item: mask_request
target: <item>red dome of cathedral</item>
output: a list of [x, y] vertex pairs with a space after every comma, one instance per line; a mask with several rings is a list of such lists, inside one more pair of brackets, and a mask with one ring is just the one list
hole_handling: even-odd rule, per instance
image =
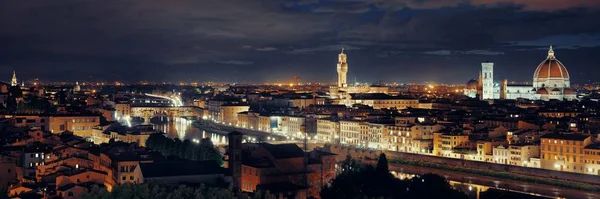
[[549, 94], [549, 93], [545, 88], [541, 88], [537, 90], [536, 93], [536, 94], [540, 94], [545, 95]]
[[551, 46], [549, 51], [547, 59], [540, 63], [535, 71], [534, 76], [534, 80], [537, 79], [544, 79], [548, 78], [551, 79], [555, 79], [560, 78], [567, 79], [569, 78], [569, 74], [565, 66], [559, 61], [555, 58], [553, 50]]
[[477, 89], [478, 85], [478, 81], [473, 79], [471, 79], [471, 80], [467, 82], [466, 87], [469, 89]]
[[574, 95], [575, 93], [572, 89], [568, 88], [564, 89], [563, 93], [566, 95]]

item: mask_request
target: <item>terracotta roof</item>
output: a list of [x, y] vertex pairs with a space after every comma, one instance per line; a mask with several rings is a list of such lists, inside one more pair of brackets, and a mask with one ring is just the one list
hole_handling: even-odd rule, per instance
[[545, 88], [542, 88], [538, 89], [538, 91], [536, 91], [536, 94], [549, 94], [549, 93]]
[[265, 143], [261, 145], [275, 158], [278, 159], [295, 158], [300, 157], [304, 157], [304, 152], [298, 145], [294, 144], [277, 144], [277, 145]]
[[565, 90], [564, 88], [563, 94], [568, 95], [572, 95], [576, 93], [571, 89], [569, 88], [566, 88]]
[[221, 167], [214, 161], [208, 160], [210, 161], [171, 161], [165, 162], [143, 163], [140, 164], [140, 168], [144, 178], [157, 177], [178, 176], [201, 175], [221, 174], [225, 174], [227, 169]]
[[566, 68], [560, 61], [556, 59], [554, 55], [554, 51], [550, 48], [547, 59], [546, 59], [541, 63], [540, 63], [535, 71], [534, 75], [534, 79], [539, 78], [566, 78], [568, 79], [570, 77], [568, 72]]
[[576, 140], [581, 141], [586, 139], [591, 136], [589, 135], [572, 133], [568, 134], [555, 133], [551, 133], [549, 134], [544, 135], [540, 138], [554, 139], [569, 140]]
[[469, 89], [476, 89], [478, 85], [478, 81], [477, 80], [471, 79], [471, 80], [467, 82], [466, 87]]

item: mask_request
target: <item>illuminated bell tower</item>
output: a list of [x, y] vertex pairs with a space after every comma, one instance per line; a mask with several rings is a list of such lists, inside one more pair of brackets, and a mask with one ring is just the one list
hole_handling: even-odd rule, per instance
[[16, 77], [16, 73], [17, 72], [13, 71], [12, 81], [11, 82], [11, 86], [16, 87], [14, 86], [18, 86], [18, 82]]
[[338, 73], [338, 86], [339, 88], [343, 88], [347, 87], [347, 73], [348, 69], [347, 58], [346, 54], [344, 54], [344, 48], [342, 48], [342, 50], [338, 57], [337, 71]]
[[494, 63], [492, 62], [483, 62], [482, 64], [481, 62], [482, 69], [482, 71], [481, 69], [483, 79], [482, 80], [483, 85], [482, 90], [482, 99], [486, 100], [487, 99], [494, 99], [494, 93], [493, 72], [493, 67]]

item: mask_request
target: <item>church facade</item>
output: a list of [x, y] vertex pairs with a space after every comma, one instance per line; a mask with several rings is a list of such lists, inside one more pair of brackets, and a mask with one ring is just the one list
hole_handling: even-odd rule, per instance
[[509, 85], [506, 78], [499, 83], [493, 83], [493, 63], [489, 62], [482, 63], [482, 68], [478, 80], [470, 80], [467, 84], [463, 94], [473, 98], [478, 97], [483, 100], [494, 99], [517, 99], [521, 98], [533, 100], [542, 100], [546, 101], [553, 100], [565, 100], [569, 101], [577, 99], [574, 90], [570, 88], [570, 76], [566, 68], [555, 56], [554, 50], [551, 46], [548, 52], [547, 58], [538, 65], [534, 72], [531, 85], [515, 84]]

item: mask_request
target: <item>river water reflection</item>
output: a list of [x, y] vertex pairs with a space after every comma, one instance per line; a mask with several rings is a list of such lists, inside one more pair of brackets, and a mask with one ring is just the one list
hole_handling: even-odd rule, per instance
[[217, 134], [213, 134], [197, 128], [193, 126], [194, 120], [190, 119], [182, 118], [176, 118], [172, 121], [168, 121], [167, 119], [161, 120], [160, 119], [152, 120], [154, 129], [157, 131], [165, 133], [167, 137], [173, 138], [177, 138], [181, 140], [189, 140], [193, 141], [200, 140], [206, 138], [210, 138], [214, 145], [220, 145], [227, 144], [227, 140], [226, 136]]
[[[481, 197], [482, 193], [487, 191], [506, 192], [511, 192], [514, 194], [518, 194], [523, 196], [527, 198], [558, 198], [556, 197], [544, 196], [537, 194], [514, 190], [508, 190], [501, 188], [497, 187], [493, 187], [465, 182], [462, 182], [449, 180], [449, 184], [455, 189], [463, 192], [469, 196], [469, 198], [476, 199], [486, 199]], [[392, 171], [392, 173], [396, 178], [403, 179], [411, 179], [417, 175], [413, 174], [403, 173]]]

